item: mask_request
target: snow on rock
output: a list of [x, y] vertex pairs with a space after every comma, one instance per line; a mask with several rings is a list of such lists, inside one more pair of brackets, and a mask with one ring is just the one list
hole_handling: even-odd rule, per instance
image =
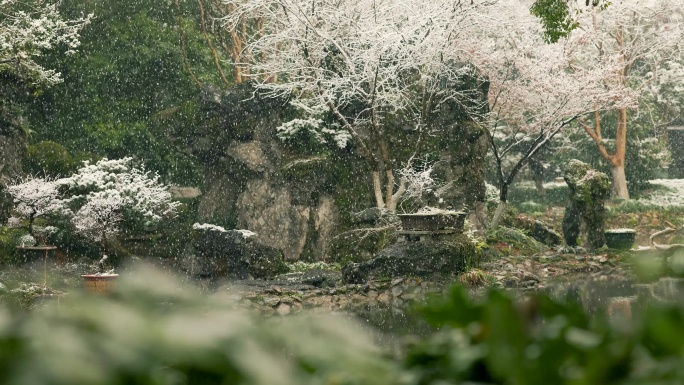
[[[213, 231], [221, 232], [226, 233], [230, 231], [222, 227], [217, 225], [205, 223], [202, 224], [198, 223], [194, 223], [192, 227], [194, 230]], [[244, 239], [257, 235], [258, 234], [250, 230], [242, 229], [235, 230], [231, 230], [241, 234]]]

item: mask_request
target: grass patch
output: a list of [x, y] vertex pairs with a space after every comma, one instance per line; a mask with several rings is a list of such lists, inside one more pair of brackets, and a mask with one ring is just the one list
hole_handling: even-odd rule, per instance
[[493, 248], [506, 255], [515, 254], [530, 255], [535, 254], [547, 249], [547, 247], [530, 236], [526, 231], [520, 229], [501, 226], [494, 230], [490, 230], [487, 235], [487, 241]]
[[476, 288], [485, 286], [489, 286], [496, 282], [496, 278], [492, 275], [482, 270], [478, 269], [472, 269], [468, 271], [463, 273], [458, 276], [458, 281], [464, 285], [471, 288]]
[[544, 189], [545, 194], [542, 197], [533, 186], [523, 185], [515, 185], [510, 187], [508, 198], [508, 202], [518, 206], [524, 202], [533, 201], [549, 206], [565, 206], [569, 193], [567, 185], [563, 184], [550, 186]]
[[519, 212], [527, 214], [539, 213], [543, 213], [547, 209], [546, 205], [538, 203], [534, 201], [525, 201], [515, 206]]

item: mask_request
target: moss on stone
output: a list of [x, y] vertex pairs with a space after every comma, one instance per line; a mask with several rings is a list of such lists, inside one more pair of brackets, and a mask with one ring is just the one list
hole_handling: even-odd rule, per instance
[[351, 283], [359, 283], [371, 279], [412, 276], [419, 277], [435, 277], [459, 274], [478, 264], [481, 257], [481, 253], [467, 236], [460, 234], [449, 236], [440, 236], [432, 239], [428, 237], [424, 240], [412, 242], [406, 241], [396, 243], [380, 251], [373, 259], [360, 263], [348, 263], [342, 270], [344, 281]]
[[576, 237], [579, 227], [578, 218], [585, 223], [587, 244], [590, 249], [600, 248], [605, 242], [604, 232], [605, 200], [610, 190], [610, 179], [606, 174], [592, 169], [589, 165], [577, 160], [571, 160], [565, 169], [564, 178], [569, 187], [569, 201], [563, 225], [564, 231], [568, 245], [574, 246], [577, 241], [571, 237]]

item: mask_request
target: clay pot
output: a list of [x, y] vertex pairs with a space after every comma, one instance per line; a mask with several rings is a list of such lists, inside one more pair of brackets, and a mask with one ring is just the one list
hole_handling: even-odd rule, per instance
[[105, 294], [110, 292], [115, 286], [117, 282], [119, 275], [117, 274], [97, 275], [99, 274], [87, 274], [82, 276], [84, 279], [84, 287], [88, 292], [98, 294]]

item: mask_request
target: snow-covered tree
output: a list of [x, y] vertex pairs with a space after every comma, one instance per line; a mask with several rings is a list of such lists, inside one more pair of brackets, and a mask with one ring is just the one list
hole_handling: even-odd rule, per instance
[[[485, 1], [454, 2], [448, 1], [397, 0], [226, 0], [226, 14], [222, 21], [228, 29], [237, 30], [246, 19], [261, 20], [260, 25], [245, 41], [244, 50], [250, 53], [249, 62], [237, 63], [250, 68], [241, 75], [251, 77], [267, 95], [288, 97], [317, 111], [323, 106], [336, 121], [339, 129], [347, 132], [355, 152], [362, 156], [372, 169], [369, 180], [372, 184], [377, 207], [394, 210], [406, 184], [398, 181], [395, 170], [402, 168], [388, 139], [387, 131], [390, 118], [400, 115], [410, 122], [416, 134], [412, 144], [419, 148], [429, 114], [447, 102], [456, 101], [467, 107], [480, 108], [475, 92], [465, 91], [458, 86], [464, 77], [472, 74], [472, 67], [465, 65], [462, 54], [466, 46], [476, 46], [477, 42], [462, 32], [471, 15], [480, 11]], [[323, 127], [310, 120], [303, 121], [309, 130]]]
[[7, 190], [14, 200], [16, 213], [29, 221], [29, 231], [35, 218], [52, 213], [58, 213], [69, 217], [76, 231], [96, 241], [104, 241], [109, 236], [119, 232], [121, 223], [126, 220], [136, 219], [154, 223], [174, 214], [180, 203], [172, 200], [167, 187], [159, 181], [159, 176], [134, 166], [132, 157], [115, 160], [103, 159], [94, 164], [86, 164], [70, 177], [53, 180], [35, 177], [28, 177], [12, 185], [8, 186]]
[[[572, 54], [571, 67], [590, 72], [609, 63], [617, 65], [613, 76], [605, 78], [604, 85], [610, 89], [629, 87], [642, 98], [655, 94], [656, 100], [671, 97], [673, 92], [679, 94], [682, 90], [681, 84], [684, 80], [684, 23], [684, 0], [646, 0], [631, 2], [614, 2], [604, 9], [596, 8], [582, 13], [579, 20], [580, 25], [570, 36], [570, 41], [579, 46]], [[610, 164], [613, 176], [613, 187], [615, 195], [624, 199], [629, 199], [624, 169], [626, 148], [629, 108], [624, 107], [613, 109], [617, 115], [615, 148], [613, 153], [606, 147], [602, 133], [601, 114], [597, 111], [591, 121], [581, 121], [580, 125], [595, 142], [601, 155]]]
[[87, 164], [70, 177], [56, 181], [67, 193], [66, 204], [73, 209], [72, 223], [77, 231], [97, 241], [102, 241], [108, 236], [119, 232], [121, 222], [127, 219], [136, 218], [155, 223], [165, 217], [172, 216], [180, 203], [173, 201], [167, 187], [159, 181], [159, 176], [134, 166], [132, 158], [128, 157], [116, 160], [103, 159], [94, 164]]
[[59, 14], [59, 1], [51, 0], [0, 0], [0, 72], [9, 72], [23, 80], [34, 84], [49, 85], [61, 82], [60, 74], [53, 70], [43, 66], [37, 59], [46, 51], [61, 47], [65, 48], [67, 54], [72, 53], [79, 45], [79, 32], [91, 19], [93, 15], [85, 15], [76, 19], [66, 20]]
[[491, 149], [496, 162], [500, 193], [500, 202], [491, 225], [495, 228], [507, 200], [508, 188], [520, 170], [565, 127], [571, 122], [582, 116], [592, 112], [632, 106], [635, 101], [632, 94], [626, 86], [605, 87], [606, 82], [616, 75], [617, 63], [607, 61], [588, 69], [571, 65], [572, 54], [583, 46], [579, 41], [562, 39], [550, 45], [543, 38], [542, 27], [538, 20], [529, 13], [529, 1], [502, 1], [486, 8], [486, 12], [471, 16], [468, 34], [477, 38], [482, 43], [465, 52], [466, 57], [490, 83], [488, 99], [491, 112], [481, 120], [489, 138]]
[[[14, 212], [20, 217], [28, 220], [28, 225], [29, 233], [33, 234], [33, 225], [36, 218], [44, 216], [54, 212], [59, 211], [63, 208], [58, 188], [57, 182], [46, 178], [35, 177], [29, 176], [7, 186], [6, 190], [12, 198], [15, 205]], [[15, 216], [10, 220], [16, 220]]]

